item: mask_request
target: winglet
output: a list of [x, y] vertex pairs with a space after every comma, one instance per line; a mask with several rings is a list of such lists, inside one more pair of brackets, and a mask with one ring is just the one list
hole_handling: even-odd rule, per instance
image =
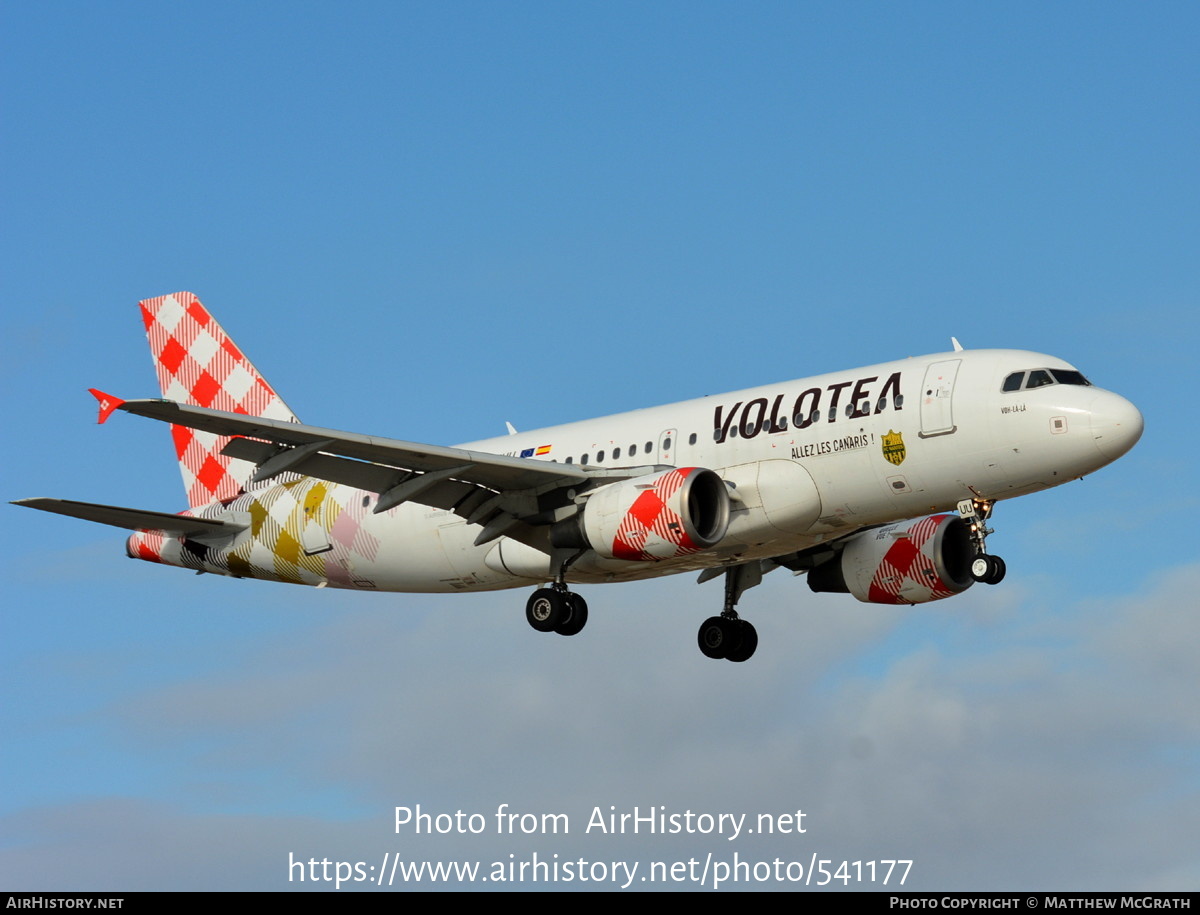
[[125, 401], [112, 395], [107, 394], [97, 389], [87, 389], [99, 403], [98, 424], [104, 424], [114, 410], [121, 406]]

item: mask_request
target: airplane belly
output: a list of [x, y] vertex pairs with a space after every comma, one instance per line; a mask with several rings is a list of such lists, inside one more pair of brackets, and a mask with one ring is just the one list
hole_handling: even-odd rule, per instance
[[487, 567], [484, 561], [489, 548], [472, 546], [479, 528], [470, 526], [452, 513], [407, 502], [397, 508], [371, 517], [378, 520], [370, 525], [380, 542], [379, 552], [369, 567], [377, 586], [381, 590], [438, 593], [511, 587], [517, 583], [509, 576], [500, 575]]
[[[212, 544], [191, 540], [168, 539], [159, 551], [160, 561], [229, 576], [264, 579], [312, 586], [364, 590], [439, 592], [498, 586], [486, 579], [493, 575], [482, 563], [482, 553], [473, 568], [455, 536], [453, 554], [444, 546], [444, 528], [431, 515], [455, 517], [411, 503], [377, 515], [372, 512], [373, 496], [362, 491], [309, 478], [303, 478], [242, 496], [219, 510], [219, 516], [246, 524], [246, 530], [227, 543]], [[461, 561], [451, 562], [451, 554]]]

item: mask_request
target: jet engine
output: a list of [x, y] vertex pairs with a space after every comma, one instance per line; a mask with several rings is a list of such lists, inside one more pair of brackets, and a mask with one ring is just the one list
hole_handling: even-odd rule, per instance
[[859, 601], [884, 604], [912, 604], [942, 599], [964, 591], [973, 584], [971, 565], [975, 552], [967, 525], [959, 516], [943, 514], [916, 520], [893, 523], [859, 533], [849, 538], [837, 556], [808, 571], [808, 584], [813, 591], [852, 593]]
[[665, 560], [711, 548], [725, 537], [730, 522], [730, 501], [726, 484], [713, 470], [690, 467], [672, 469], [606, 485], [588, 494], [580, 513], [554, 526], [551, 535], [553, 546], [567, 548], [591, 548], [603, 557], [640, 562]]

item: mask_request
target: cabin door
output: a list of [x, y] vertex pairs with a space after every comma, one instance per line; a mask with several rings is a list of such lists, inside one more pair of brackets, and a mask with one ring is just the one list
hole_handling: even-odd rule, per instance
[[961, 360], [954, 359], [931, 364], [926, 371], [921, 391], [921, 426], [920, 437], [925, 438], [956, 432], [952, 407], [954, 387]]

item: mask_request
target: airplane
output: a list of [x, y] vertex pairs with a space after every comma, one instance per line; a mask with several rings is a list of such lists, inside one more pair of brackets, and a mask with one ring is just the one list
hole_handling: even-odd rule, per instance
[[530, 431], [447, 448], [303, 425], [193, 294], [181, 292], [139, 302], [163, 398], [123, 400], [94, 389], [102, 424], [117, 410], [169, 423], [190, 507], [177, 514], [49, 498], [23, 499], [15, 504], [129, 529], [128, 557], [221, 575], [363, 591], [466, 592], [532, 587], [525, 619], [538, 632], [577, 635], [588, 621], [588, 604], [570, 585], [629, 581], [697, 571], [700, 583], [724, 576], [724, 607], [701, 624], [696, 640], [704, 656], [742, 663], [756, 652], [758, 633], [735, 609], [744, 592], [777, 567], [805, 575], [812, 591], [848, 593], [862, 602], [899, 605], [939, 600], [1005, 577], [1005, 562], [986, 550], [994, 504], [1080, 478], [1124, 456], [1143, 434], [1143, 416], [1129, 400], [1092, 385], [1075, 367], [1053, 356], [1018, 350], [954, 350]]

